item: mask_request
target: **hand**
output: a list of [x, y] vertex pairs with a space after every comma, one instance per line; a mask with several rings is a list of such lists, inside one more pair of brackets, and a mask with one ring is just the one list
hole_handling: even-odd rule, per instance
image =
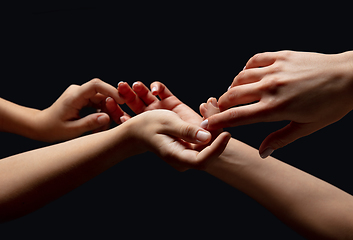
[[[80, 86], [76, 85], [71, 85], [57, 100], [52, 106], [40, 112], [37, 118], [37, 134], [39, 135], [38, 139], [49, 142], [67, 140], [77, 137], [88, 131], [107, 129], [110, 123], [110, 119], [109, 115], [105, 113], [107, 106], [111, 108], [112, 103], [112, 99], [114, 99], [114, 111], [110, 111], [111, 117], [115, 119], [118, 119], [125, 114], [115, 103], [124, 104], [123, 100], [120, 97], [116, 88], [98, 79], [94, 79]], [[87, 106], [88, 106], [103, 110], [104, 112], [91, 114], [81, 119], [79, 115], [80, 110]]]
[[[217, 101], [222, 112], [207, 119], [208, 123], [207, 129], [211, 130], [217, 128], [235, 126], [260, 122], [265, 122], [287, 120], [291, 121], [289, 125], [269, 135], [262, 143], [259, 150], [262, 157], [266, 157], [276, 150], [294, 141], [299, 138], [310, 134], [340, 119], [348, 113], [352, 108], [353, 99], [352, 54], [346, 53], [334, 55], [328, 55], [313, 53], [283, 51], [279, 52], [257, 54], [248, 61], [245, 69], [236, 76], [229, 90]], [[232, 107], [240, 104], [250, 104], [244, 106]]]
[[[199, 115], [173, 95], [165, 85], [159, 82], [155, 82], [151, 84], [151, 91], [141, 82], [137, 82], [133, 84], [132, 89], [127, 83], [121, 82], [118, 86], [119, 95], [120, 95], [128, 106], [137, 114], [148, 111], [158, 109], [164, 109], [172, 111], [178, 115], [181, 119], [198, 127], [203, 120], [201, 116]], [[180, 171], [184, 171], [189, 168], [196, 168], [200, 169], [201, 165], [203, 169], [210, 161], [204, 161], [195, 165], [191, 164], [179, 163], [179, 166], [171, 165]], [[206, 147], [205, 143], [197, 143], [189, 145], [196, 151], [200, 151]], [[122, 120], [123, 122], [127, 121], [130, 117], [125, 115], [119, 119], [113, 119], [116, 121]], [[219, 130], [211, 133], [214, 139], [220, 132]], [[229, 136], [230, 137], [229, 133], [224, 133], [221, 138]], [[158, 95], [160, 100], [155, 96]], [[107, 107], [109, 113], [110, 108]]]
[[[126, 82], [121, 82], [118, 86], [119, 94], [124, 101], [134, 113], [139, 114], [146, 111], [157, 109], [164, 109], [172, 111], [176, 113], [185, 121], [192, 124], [199, 125], [202, 121], [202, 117], [185, 104], [172, 94], [166, 86], [160, 82], [155, 82], [151, 84], [151, 91], [141, 82], [137, 82], [133, 84], [132, 89]], [[124, 119], [128, 119], [128, 117], [123, 117]], [[160, 100], [155, 96], [159, 96]]]
[[[202, 121], [202, 117], [172, 94], [168, 88], [164, 84], [160, 82], [155, 82], [151, 84], [151, 91], [141, 82], [137, 82], [133, 84], [132, 89], [130, 87], [127, 83], [121, 82], [118, 87], [119, 94], [124, 100], [127, 105], [137, 114], [146, 111], [157, 109], [165, 109], [170, 110], [176, 113], [185, 121], [199, 126]], [[220, 129], [211, 132], [213, 138], [217, 137], [224, 130]], [[214, 98], [210, 98], [207, 102], [211, 102], [215, 105], [217, 105], [217, 100]], [[130, 117], [126, 116], [122, 116], [122, 120], [126, 120]], [[160, 101], [156, 96], [157, 94], [160, 98]]]
[[122, 125], [128, 129], [129, 138], [132, 144], [143, 149], [135, 149], [135, 152], [143, 152], [148, 150], [153, 152], [173, 167], [179, 171], [184, 171], [190, 168], [201, 169], [205, 169], [207, 165], [219, 156], [224, 150], [230, 138], [230, 133], [224, 133], [222, 134], [208, 146], [200, 150], [195, 149], [195, 144], [207, 144], [211, 139], [211, 134], [198, 126], [185, 122], [174, 112], [167, 110], [151, 110], [140, 114], [132, 118]]

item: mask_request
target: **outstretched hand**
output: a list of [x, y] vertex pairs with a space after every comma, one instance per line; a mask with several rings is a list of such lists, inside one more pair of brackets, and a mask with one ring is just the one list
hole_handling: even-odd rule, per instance
[[[152, 110], [163, 109], [171, 111], [175, 113], [184, 121], [199, 127], [203, 119], [202, 117], [181, 101], [169, 91], [169, 89], [163, 84], [159, 82], [155, 82], [151, 84], [151, 91], [141, 82], [137, 82], [133, 84], [132, 89], [126, 82], [121, 82], [118, 86], [119, 95], [134, 113], [138, 114]], [[179, 171], [184, 171], [187, 169], [192, 168], [203, 169], [208, 163], [205, 158], [200, 162], [190, 161], [186, 162], [174, 161], [175, 162], [166, 161]], [[220, 142], [227, 143], [230, 137], [230, 133], [223, 133], [219, 136], [219, 129], [215, 132], [211, 132], [214, 138], [217, 137], [215, 141]], [[191, 150], [200, 152], [208, 146], [203, 143], [196, 143], [192, 144], [186, 143]], [[124, 122], [130, 119], [126, 114], [118, 119], [116, 118], [112, 120]], [[114, 110], [114, 105], [110, 106], [107, 106], [108, 113], [112, 110]], [[191, 129], [186, 128], [185, 131], [190, 131]], [[161, 157], [165, 160], [167, 159]]]
[[285, 51], [278, 52], [257, 54], [248, 61], [245, 68], [235, 78], [229, 90], [219, 98], [218, 104], [222, 112], [208, 118], [206, 129], [210, 130], [227, 127], [263, 122], [290, 120], [290, 124], [271, 134], [264, 140], [259, 149], [260, 155], [265, 158], [278, 148], [283, 147], [299, 138], [310, 134], [342, 118], [353, 108], [352, 99], [353, 82], [352, 65], [352, 53], [347, 53], [331, 55], [312, 53]]
[[[121, 82], [118, 86], [118, 91], [120, 96], [129, 107], [134, 113], [139, 114], [146, 111], [158, 109], [164, 109], [172, 111], [179, 115], [180, 118], [185, 121], [192, 124], [199, 125], [202, 121], [202, 117], [181, 101], [175, 96], [171, 92], [163, 83], [159, 82], [155, 82], [151, 84], [151, 91], [141, 82], [137, 82], [133, 84], [132, 89], [126, 82]], [[123, 119], [129, 119], [126, 115]], [[160, 99], [156, 98], [157, 95]]]

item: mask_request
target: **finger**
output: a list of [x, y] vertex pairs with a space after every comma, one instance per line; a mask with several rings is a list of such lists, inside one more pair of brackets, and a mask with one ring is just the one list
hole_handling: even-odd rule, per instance
[[250, 103], [261, 99], [261, 92], [259, 91], [256, 83], [251, 83], [253, 84], [248, 84], [239, 86], [232, 88], [221, 96], [218, 102], [219, 107], [221, 111], [223, 111], [229, 108], [237, 105]]
[[128, 115], [126, 114], [120, 118], [121, 123], [123, 123], [129, 120], [130, 119], [132, 118]]
[[187, 142], [200, 144], [200, 143], [204, 144], [208, 143], [211, 139], [212, 137], [211, 133], [207, 131], [196, 125], [188, 123], [184, 121], [180, 118], [177, 117], [172, 119], [168, 119], [168, 124], [164, 124], [164, 126], [163, 133], [167, 135], [173, 136], [184, 140]]
[[227, 132], [223, 132], [213, 141], [211, 145], [206, 147], [201, 152], [195, 151], [197, 150], [186, 149], [182, 151], [174, 153], [168, 156], [164, 156], [164, 159], [169, 163], [176, 169], [179, 171], [184, 171], [190, 168], [198, 169], [201, 170], [205, 170], [208, 164], [214, 160], [223, 152], [227, 145], [231, 137], [231, 135]]
[[170, 91], [163, 83], [156, 81], [157, 82], [153, 82], [150, 87], [151, 87], [151, 91], [153, 95], [158, 95], [160, 98], [162, 100], [169, 97], [174, 96]]
[[121, 123], [121, 117], [127, 115], [120, 107], [115, 101], [115, 100], [110, 97], [108, 97], [105, 102], [105, 105], [102, 110], [107, 113], [108, 113], [112, 120], [119, 124]]
[[197, 160], [193, 163], [192, 163], [194, 168], [198, 169], [203, 170], [207, 167], [208, 164], [214, 160], [220, 155], [222, 154], [226, 147], [231, 137], [230, 133], [226, 132], [223, 132], [213, 141], [211, 145], [205, 148], [197, 155]]
[[268, 114], [268, 111], [265, 111], [265, 107], [263, 103], [259, 102], [258, 103], [232, 108], [220, 113], [211, 116], [205, 120], [201, 123], [201, 127], [208, 130], [215, 130], [228, 127], [232, 127], [260, 122], [266, 122], [272, 120], [277, 120], [272, 118], [272, 116]]
[[268, 66], [272, 64], [276, 61], [278, 54], [277, 52], [266, 52], [264, 53], [260, 53], [255, 55], [249, 59], [246, 65], [246, 69], [262, 67], [264, 67]]
[[146, 107], [144, 103], [135, 93], [131, 88], [126, 82], [120, 82], [118, 85], [118, 91], [120, 96], [134, 113], [138, 114], [144, 111]]
[[119, 95], [117, 89], [109, 84], [104, 82], [99, 79], [94, 79], [84, 84], [78, 88], [74, 96], [74, 101], [79, 105], [78, 108], [79, 109], [85, 106], [90, 99], [95, 97], [98, 93], [103, 95], [112, 97], [118, 104], [124, 104], [123, 100]]
[[261, 80], [267, 73], [267, 68], [255, 68], [253, 69], [247, 69], [240, 72], [234, 79], [230, 87], [232, 88], [233, 87], [241, 85], [246, 84], [257, 82]]
[[156, 101], [158, 101], [158, 98], [154, 96], [150, 90], [141, 82], [135, 82], [132, 86], [133, 91], [137, 94], [137, 95], [145, 104], [147, 106], [151, 104]]
[[217, 99], [215, 98], [209, 98], [207, 102], [200, 105], [200, 111], [201, 115], [205, 118], [207, 118], [211, 116], [220, 112], [219, 108], [218, 107]]
[[299, 138], [306, 136], [318, 130], [316, 126], [315, 128], [312, 123], [297, 123], [292, 121], [287, 125], [283, 128], [277, 131], [272, 133], [268, 136], [265, 139], [262, 143], [259, 149], [260, 157], [265, 158], [272, 154], [274, 150], [276, 150], [285, 146], [293, 142]]
[[75, 133], [76, 135], [77, 136], [89, 131], [93, 131], [109, 124], [110, 120], [109, 116], [105, 113], [95, 113], [87, 116], [78, 120], [70, 121], [66, 124], [70, 125], [68, 126], [72, 133]]
[[90, 107], [96, 108], [97, 109], [101, 107], [102, 103], [106, 100], [107, 96], [100, 93], [97, 93], [96, 95], [90, 98], [90, 101], [88, 105]]

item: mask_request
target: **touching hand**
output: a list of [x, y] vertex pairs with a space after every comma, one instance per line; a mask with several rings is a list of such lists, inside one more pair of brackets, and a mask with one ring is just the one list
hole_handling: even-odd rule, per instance
[[286, 51], [257, 54], [248, 61], [246, 68], [236, 76], [229, 90], [219, 98], [218, 104], [222, 112], [208, 118], [206, 129], [211, 130], [219, 128], [264, 122], [287, 120], [292, 121], [287, 126], [269, 135], [262, 143], [259, 150], [262, 157], [266, 157], [276, 150], [294, 141], [299, 138], [310, 134], [342, 118], [353, 108], [353, 84], [352, 53], [346, 53], [334, 55]]
[[[148, 150], [153, 152], [173, 167], [179, 171], [184, 171], [190, 168], [204, 170], [207, 165], [218, 157], [224, 150], [230, 138], [230, 133], [224, 133], [219, 136], [208, 146], [204, 145], [211, 141], [211, 133], [196, 125], [185, 122], [174, 112], [167, 110], [151, 110], [140, 114], [132, 118], [121, 126], [123, 126], [129, 129], [130, 141], [136, 146], [143, 149], [136, 149], [137, 152], [143, 152]], [[197, 144], [201, 144], [205, 146], [203, 149], [194, 149]]]
[[[96, 131], [106, 129], [109, 127], [110, 121], [110, 116], [104, 112], [107, 112], [106, 108], [108, 105], [112, 110], [112, 99], [114, 99], [114, 111], [110, 111], [111, 118], [118, 119], [125, 114], [116, 103], [123, 104], [124, 102], [119, 96], [117, 89], [110, 85], [98, 79], [94, 79], [80, 86], [76, 85], [71, 85], [57, 100], [52, 106], [42, 111], [38, 116], [37, 126], [38, 132], [37, 134], [42, 135], [38, 138], [48, 142], [59, 141], [71, 139], [79, 136], [88, 131]], [[81, 109], [88, 106], [103, 110], [102, 112], [91, 114], [83, 118], [80, 118], [79, 113]]]
[[[127, 83], [121, 82], [118, 87], [119, 94], [126, 104], [137, 114], [151, 110], [162, 109], [173, 111], [175, 113], [184, 121], [193, 125], [198, 129], [200, 124], [203, 120], [201, 116], [194, 111], [189, 107], [183, 103], [169, 91], [169, 89], [163, 84], [159, 82], [155, 82], [151, 84], [151, 91], [141, 82], [136, 82], [131, 88]], [[197, 142], [193, 141], [190, 147], [196, 151], [200, 151], [206, 147], [205, 143]], [[185, 166], [183, 170], [190, 168], [201, 168], [190, 164], [185, 164], [185, 162], [180, 162], [181, 166]], [[122, 119], [113, 119], [116, 121], [127, 121], [130, 117], [125, 115], [120, 118]], [[218, 137], [221, 139], [230, 136], [229, 133], [225, 133], [221, 136]], [[213, 138], [217, 136], [221, 132], [217, 131], [215, 132], [211, 132]], [[198, 164], [204, 167], [209, 161], [205, 161]], [[158, 95], [160, 99], [155, 96]], [[176, 168], [179, 170], [181, 168]], [[109, 107], [108, 112], [109, 114]]]

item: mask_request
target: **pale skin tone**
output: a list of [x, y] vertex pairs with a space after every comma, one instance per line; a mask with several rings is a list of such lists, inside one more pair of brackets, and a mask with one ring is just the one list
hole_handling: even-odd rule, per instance
[[[226, 133], [221, 135], [211, 143], [207, 145], [211, 139], [211, 134], [196, 125], [185, 122], [174, 112], [166, 110], [154, 110], [139, 115], [112, 129], [58, 144], [8, 157], [0, 160], [0, 222], [8, 221], [25, 215], [39, 208], [72, 190], [123, 160], [131, 156], [151, 150], [171, 165], [187, 168], [198, 168], [202, 169], [210, 162], [220, 155], [229, 140], [230, 135]], [[64, 134], [65, 121], [58, 121], [58, 127], [62, 132], [50, 131], [46, 133], [53, 136], [49, 139], [59, 139], [72, 137], [71, 133]], [[66, 99], [69, 103], [80, 104], [81, 89], [71, 92]], [[14, 114], [10, 109], [6, 109], [7, 113], [2, 115], [2, 122], [10, 122], [6, 117], [17, 116], [19, 106], [14, 106]], [[112, 118], [119, 119], [124, 115], [115, 102], [114, 111], [110, 113]], [[68, 109], [67, 113], [77, 113], [70, 107], [60, 106], [60, 97], [54, 109]], [[117, 91], [114, 87], [115, 91], [111, 98], [116, 97], [122, 103], [122, 98], [118, 98]], [[1, 125], [2, 129], [11, 132], [12, 128], [7, 129], [7, 125]], [[35, 110], [25, 109], [35, 115], [40, 113]], [[109, 108], [112, 102], [106, 101], [104, 105]], [[94, 90], [97, 80], [90, 88]], [[77, 101], [70, 101], [72, 95]], [[98, 116], [94, 114], [93, 121]], [[83, 99], [87, 101], [85, 93]], [[27, 126], [20, 126], [25, 130]], [[6, 106], [12, 104], [5, 102]], [[50, 122], [46, 124], [52, 125], [54, 123]], [[104, 84], [99, 80], [98, 84]], [[67, 121], [78, 121], [73, 119]], [[197, 150], [194, 146], [198, 146]]]
[[[268, 157], [265, 161], [260, 158], [257, 150], [231, 137], [224, 152], [217, 158], [209, 162], [204, 170], [209, 173], [250, 196], [270, 211], [287, 225], [308, 239], [353, 239], [353, 196], [328, 183], [272, 157]], [[178, 105], [178, 109], [184, 109], [183, 116], [190, 116], [189, 121], [200, 122], [202, 118], [180, 101], [168, 91], [169, 97], [159, 100], [152, 97], [162, 91], [166, 91], [166, 87], [162, 84], [157, 82], [151, 84], [152, 93], [142, 83], [138, 82], [132, 88], [135, 92], [135, 97], [133, 92], [127, 93], [129, 89], [125, 82], [119, 88], [126, 93], [122, 97], [129, 95], [131, 100], [129, 104], [131, 108], [142, 112], [157, 108], [168, 106], [168, 98], [173, 102], [172, 106]], [[200, 111], [205, 119], [210, 117], [220, 112], [216, 99], [210, 98], [207, 103], [200, 105]], [[124, 117], [126, 121], [131, 121]], [[133, 107], [136, 102], [136, 108]]]
[[221, 112], [210, 117], [203, 124], [208, 130], [254, 123], [288, 120], [292, 121], [289, 125], [269, 135], [262, 143], [259, 150], [262, 157], [266, 157], [276, 149], [281, 148], [297, 139], [310, 134], [322, 128], [339, 120], [353, 109], [353, 51], [346, 52], [339, 54], [324, 54], [303, 52], [282, 51], [257, 54], [248, 61], [244, 69], [235, 78], [228, 91], [221, 96], [218, 101]]

